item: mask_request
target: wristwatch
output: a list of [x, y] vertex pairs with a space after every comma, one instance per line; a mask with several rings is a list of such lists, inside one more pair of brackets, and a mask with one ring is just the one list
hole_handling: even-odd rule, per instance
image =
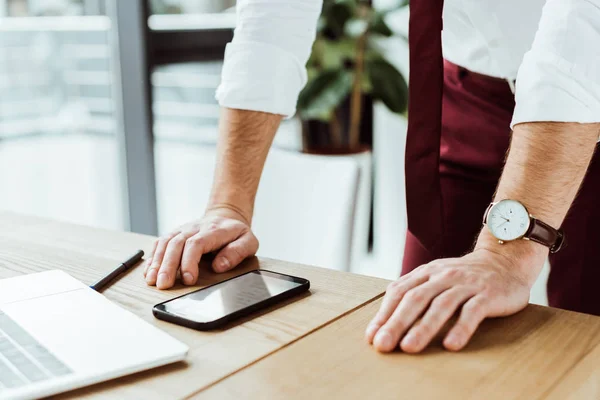
[[530, 240], [549, 247], [551, 253], [555, 253], [559, 251], [564, 244], [565, 238], [563, 231], [555, 229], [549, 225], [533, 217], [524, 205], [518, 201], [507, 199], [490, 204], [485, 212], [483, 222], [488, 228], [492, 235], [497, 239], [499, 244], [520, 239]]

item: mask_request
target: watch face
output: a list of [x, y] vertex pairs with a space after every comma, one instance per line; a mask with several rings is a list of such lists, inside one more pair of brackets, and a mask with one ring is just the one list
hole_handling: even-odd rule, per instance
[[487, 219], [487, 225], [492, 234], [498, 239], [505, 241], [515, 240], [520, 238], [526, 233], [529, 228], [530, 222], [530, 217], [525, 207], [517, 201], [511, 200], [503, 200], [493, 205], [489, 212]]

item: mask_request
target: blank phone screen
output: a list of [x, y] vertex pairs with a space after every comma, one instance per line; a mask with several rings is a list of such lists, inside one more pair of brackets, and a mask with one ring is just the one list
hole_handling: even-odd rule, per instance
[[253, 271], [253, 272], [241, 275], [235, 278], [172, 300], [161, 304], [164, 311], [198, 322], [210, 322], [287, 291], [301, 285], [301, 283], [294, 281], [293, 278], [266, 271]]

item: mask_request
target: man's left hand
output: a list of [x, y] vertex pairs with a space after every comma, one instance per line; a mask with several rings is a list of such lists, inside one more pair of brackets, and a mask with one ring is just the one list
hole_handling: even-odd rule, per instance
[[526, 307], [533, 282], [504, 255], [482, 248], [461, 258], [441, 259], [419, 267], [389, 285], [379, 311], [366, 329], [366, 338], [378, 351], [389, 352], [399, 347], [405, 352], [416, 353], [423, 350], [456, 312], [461, 311], [458, 319], [443, 340], [444, 347], [449, 350], [458, 351], [466, 345], [481, 322], [487, 317], [507, 316], [516, 313]]

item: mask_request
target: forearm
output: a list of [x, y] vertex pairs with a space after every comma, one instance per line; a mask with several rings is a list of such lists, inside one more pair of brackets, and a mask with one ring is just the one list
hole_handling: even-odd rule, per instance
[[[532, 215], [556, 228], [560, 227], [576, 195], [587, 169], [594, 151], [600, 130], [600, 124], [552, 123], [523, 123], [515, 126], [510, 150], [494, 201], [505, 199], [514, 199], [523, 203]], [[530, 241], [517, 241], [501, 245], [485, 228], [480, 235], [475, 249], [485, 248], [509, 257], [517, 268], [523, 268], [523, 277], [529, 281], [535, 280], [548, 253], [548, 248]]]
[[227, 208], [235, 210], [249, 223], [251, 222], [255, 198], [264, 164], [270, 147], [283, 116], [274, 114], [252, 111], [233, 109], [223, 107], [221, 112], [217, 150], [217, 158], [213, 186], [208, 205], [209, 210]]
[[255, 197], [264, 163], [276, 131], [283, 117], [294, 115], [297, 98], [307, 79], [305, 67], [316, 33], [316, 27], [323, 0], [280, 0], [267, 2], [260, 0], [238, 0], [237, 5], [238, 22], [233, 41], [226, 47], [221, 83], [217, 90], [216, 96], [222, 108], [217, 164], [212, 191], [208, 206], [209, 210], [222, 209], [233, 210], [248, 223], [251, 222]]

